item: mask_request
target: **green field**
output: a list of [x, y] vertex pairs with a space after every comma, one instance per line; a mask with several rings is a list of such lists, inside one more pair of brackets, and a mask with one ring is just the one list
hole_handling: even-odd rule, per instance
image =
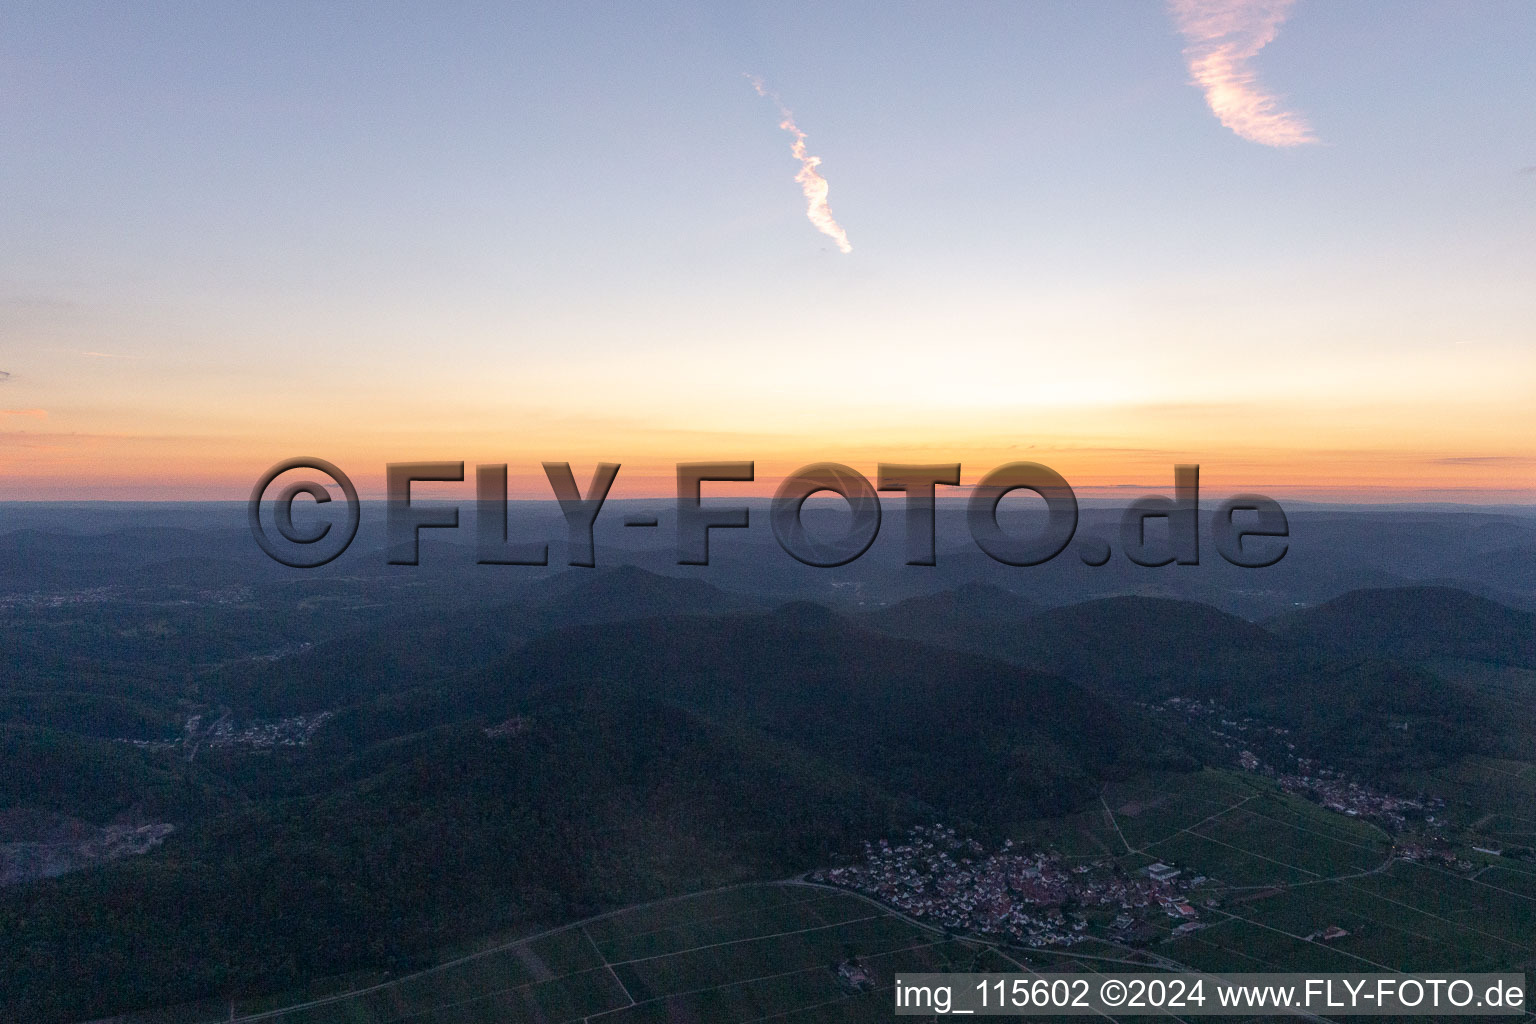
[[[1390, 839], [1372, 824], [1338, 815], [1299, 799], [1267, 791], [1199, 824], [1148, 845], [1146, 852], [1199, 870], [1220, 881], [1222, 901], [1213, 925], [1159, 948], [1159, 952], [1201, 969], [1369, 971], [1374, 970], [1469, 970], [1528, 969], [1536, 964], [1536, 864], [1483, 856], [1481, 868], [1465, 875], [1436, 865], [1386, 861]], [[1476, 835], [1490, 835], [1491, 807], [1508, 807], [1523, 813], [1536, 793], [1536, 771], [1518, 762], [1470, 762], [1423, 782], [1437, 790], [1450, 792], [1461, 804], [1461, 816], [1484, 816]], [[1328, 942], [1308, 938], [1331, 925], [1347, 930], [1350, 935]], [[1170, 804], [1193, 803], [1173, 796]]]
[[[654, 1021], [743, 1022], [769, 1019], [796, 1022], [885, 1020], [889, 1013], [889, 989], [895, 971], [1019, 969], [981, 946], [908, 923], [855, 895], [816, 886], [771, 883], [738, 887], [631, 908], [455, 959], [422, 973], [282, 1009], [237, 1004], [236, 1019], [286, 1024], [448, 1024], [603, 1021], [624, 1024]], [[856, 992], [842, 986], [831, 966], [856, 955], [876, 979], [874, 992]], [[229, 1020], [229, 1009], [206, 1006], [138, 1017], [141, 1024]]]
[[[1479, 868], [1469, 875], [1432, 865], [1390, 861], [1391, 836], [1370, 822], [1341, 815], [1281, 791], [1262, 777], [1236, 772], [1208, 771], [1195, 774], [1152, 777], [1105, 788], [1100, 808], [1040, 827], [1030, 837], [1071, 855], [1094, 856], [1093, 849], [1117, 845], [1121, 862], [1132, 870], [1159, 859], [1211, 878], [1201, 895], [1217, 898], [1220, 906], [1204, 911], [1205, 928], [1150, 949], [1158, 955], [1199, 970], [1483, 970], [1536, 968], [1536, 863], [1467, 854]], [[1478, 825], [1468, 834], [1491, 842], [1519, 843], [1536, 815], [1536, 766], [1525, 762], [1480, 760], [1409, 780], [1453, 800], [1458, 819]], [[1333, 941], [1310, 938], [1332, 925], [1350, 933]]]
[[[892, 979], [899, 973], [926, 971], [1128, 971], [1162, 967], [1217, 971], [1536, 970], [1536, 864], [1486, 856], [1470, 874], [1390, 859], [1391, 837], [1371, 823], [1333, 813], [1247, 773], [1210, 770], [1196, 774], [1159, 776], [1107, 787], [1097, 808], [1019, 828], [1014, 838], [1085, 860], [1113, 856], [1129, 870], [1161, 859], [1210, 878], [1195, 894], [1219, 905], [1202, 909], [1202, 929], [1139, 951], [1097, 940], [1059, 951], [1002, 949], [916, 924], [848, 892], [794, 882], [744, 885], [632, 907], [532, 936], [490, 941], [404, 979], [352, 976], [305, 995], [236, 1005], [235, 1019], [276, 1024], [547, 1024], [677, 1022], [719, 1024], [889, 1021]], [[1480, 762], [1462, 766], [1436, 780], [1486, 818], [1479, 834], [1497, 834], [1497, 805], [1520, 821], [1536, 795], [1536, 770], [1521, 762]], [[227, 1003], [141, 1016], [124, 1024], [208, 1024], [231, 1017]], [[872, 992], [845, 988], [831, 966], [855, 955], [873, 976]], [[1311, 937], [1331, 925], [1350, 933], [1331, 942]]]

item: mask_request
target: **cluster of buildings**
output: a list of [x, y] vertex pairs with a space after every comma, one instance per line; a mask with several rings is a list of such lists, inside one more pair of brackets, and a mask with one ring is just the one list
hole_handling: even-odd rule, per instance
[[481, 732], [488, 738], [499, 738], [523, 735], [531, 728], [532, 719], [526, 716], [518, 715], [492, 726], [484, 727]]
[[304, 715], [296, 715], [273, 720], [253, 720], [238, 728], [230, 715], [224, 715], [209, 727], [200, 739], [210, 748], [245, 746], [258, 749], [285, 746], [289, 747], [306, 745], [314, 733], [334, 714], [330, 710]]
[[[1177, 714], [1192, 722], [1197, 721], [1234, 751], [1241, 768], [1273, 778], [1287, 792], [1307, 796], [1330, 810], [1352, 817], [1368, 817], [1398, 832], [1406, 828], [1408, 816], [1421, 817], [1431, 827], [1443, 824], [1434, 814], [1444, 808], [1443, 801], [1410, 799], [1392, 795], [1350, 779], [1341, 773], [1295, 753], [1295, 745], [1286, 739], [1290, 730], [1233, 715], [1214, 701], [1183, 697], [1172, 697], [1142, 706], [1158, 712]], [[1271, 751], [1291, 767], [1280, 770], [1268, 764], [1253, 747]]]
[[161, 749], [182, 747], [187, 749], [189, 760], [199, 747], [218, 748], [246, 747], [257, 749], [304, 746], [321, 726], [334, 715], [330, 710], [275, 719], [255, 719], [238, 726], [231, 713], [226, 712], [209, 724], [204, 724], [205, 715], [193, 714], [185, 720], [182, 735], [168, 741], [154, 741], [135, 739], [119, 739], [134, 746]]
[[[132, 595], [121, 585], [84, 588], [48, 593], [37, 591], [0, 593], [0, 611], [56, 609], [124, 600]], [[196, 590], [191, 597], [167, 601], [161, 595], [153, 602], [158, 605], [198, 606], [212, 604], [235, 604], [249, 602], [254, 592], [246, 584]]]
[[1253, 745], [1255, 738], [1283, 744], [1286, 749], [1294, 751], [1295, 745], [1285, 738], [1290, 735], [1290, 729], [1265, 723], [1253, 718], [1238, 716], [1211, 699], [1174, 696], [1151, 702], [1138, 702], [1138, 706], [1157, 712], [1179, 715], [1189, 722], [1198, 722], [1213, 736], [1232, 749]]
[[875, 979], [869, 968], [856, 957], [850, 957], [834, 965], [833, 970], [840, 986], [851, 994], [872, 991], [875, 986]]
[[[1408, 862], [1437, 864], [1464, 873], [1475, 872], [1487, 862], [1469, 859], [1462, 850], [1454, 846], [1444, 836], [1416, 836], [1411, 839], [1401, 839], [1393, 847], [1394, 858]], [[1470, 847], [1475, 853], [1502, 858], [1507, 853], [1498, 843], [1486, 842]], [[1530, 851], [1517, 849], [1511, 852], [1518, 854]], [[1527, 859], [1517, 856], [1513, 859]]]
[[1189, 891], [1205, 881], [1204, 877], [1187, 878], [1170, 865], [1152, 865], [1156, 870], [1129, 875], [1108, 860], [1070, 866], [1059, 854], [1025, 850], [1009, 841], [989, 855], [979, 843], [959, 837], [953, 829], [938, 825], [912, 829], [903, 843], [866, 843], [863, 864], [813, 872], [809, 880], [845, 887], [877, 899], [914, 918], [958, 932], [998, 937], [1026, 946], [1069, 945], [1089, 938], [1090, 916], [1104, 922], [1111, 913], [1117, 915], [1106, 931], [1113, 937], [1141, 942], [1166, 935], [1168, 929], [1149, 925], [1148, 919], [1165, 915], [1198, 927], [1199, 913], [1190, 901]]
[[[1402, 798], [1382, 792], [1362, 783], [1349, 780], [1340, 773], [1317, 765], [1308, 758], [1296, 758], [1296, 772], [1269, 771], [1261, 763], [1254, 770], [1264, 771], [1277, 780], [1286, 792], [1308, 795], [1330, 810], [1347, 816], [1372, 818], [1400, 832], [1406, 825], [1408, 812], [1419, 816], [1429, 810], [1443, 809], [1443, 802]], [[1425, 819], [1430, 826], [1439, 823], [1430, 812]], [[1243, 755], [1253, 759], [1252, 754], [1244, 750]]]
[[249, 585], [232, 585], [222, 587], [198, 589], [192, 600], [178, 603], [193, 604], [216, 604], [221, 605], [246, 603], [252, 599], [254, 592]]
[[0, 594], [0, 611], [9, 611], [19, 609], [55, 609], [79, 605], [102, 603], [117, 599], [121, 592], [122, 587], [94, 587], [59, 593], [19, 592]]
[[267, 653], [250, 656], [249, 661], [274, 662], [299, 655], [311, 649], [313, 645], [310, 641], [286, 643]]

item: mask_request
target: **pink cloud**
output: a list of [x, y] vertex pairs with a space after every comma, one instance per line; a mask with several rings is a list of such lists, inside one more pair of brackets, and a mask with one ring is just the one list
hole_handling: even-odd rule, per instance
[[807, 217], [817, 230], [831, 238], [843, 254], [851, 254], [852, 248], [846, 232], [833, 216], [828, 203], [829, 184], [817, 169], [822, 162], [820, 157], [808, 153], [806, 142], [807, 136], [795, 123], [793, 115], [775, 95], [766, 90], [760, 78], [747, 76], [760, 96], [773, 99], [778, 106], [781, 119], [779, 127], [794, 137], [790, 152], [802, 167], [794, 180], [801, 185], [803, 194], [807, 202]]
[[1279, 98], [1263, 89], [1249, 63], [1276, 36], [1294, 0], [1169, 0], [1169, 12], [1188, 45], [1184, 51], [1193, 83], [1203, 89], [1209, 107], [1221, 123], [1243, 139], [1274, 147], [1289, 147], [1317, 142], [1308, 124], [1300, 115], [1284, 108]]

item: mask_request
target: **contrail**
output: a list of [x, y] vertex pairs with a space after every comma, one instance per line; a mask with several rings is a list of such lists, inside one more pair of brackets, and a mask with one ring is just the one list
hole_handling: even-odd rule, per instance
[[766, 90], [760, 78], [748, 76], [758, 95], [774, 100], [781, 117], [780, 128], [790, 133], [795, 138], [790, 150], [802, 166], [794, 180], [800, 184], [807, 203], [807, 217], [817, 229], [834, 240], [839, 250], [845, 254], [851, 253], [852, 248], [845, 231], [832, 216], [827, 199], [829, 184], [816, 169], [822, 161], [819, 157], [808, 154], [806, 148], [806, 134], [798, 128], [791, 113], [776, 96]]
[[1184, 50], [1193, 82], [1204, 90], [1207, 103], [1222, 124], [1244, 139], [1275, 147], [1288, 147], [1317, 142], [1304, 118], [1282, 107], [1279, 98], [1262, 89], [1248, 63], [1276, 36], [1294, 0], [1168, 0], [1169, 12], [1188, 44]]

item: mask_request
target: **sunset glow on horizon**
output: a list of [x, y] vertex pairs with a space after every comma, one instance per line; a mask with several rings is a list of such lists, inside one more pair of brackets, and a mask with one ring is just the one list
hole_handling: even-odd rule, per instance
[[1048, 464], [1085, 496], [1171, 488], [1174, 463], [1200, 463], [1203, 489], [1325, 501], [1536, 502], [1536, 77], [1530, 69], [1536, 10], [1521, 3], [1334, 5], [1276, 0], [1178, 0], [1166, 6], [882, 8], [761, 8], [728, 27], [700, 5], [613, 11], [595, 31], [574, 36], [552, 11], [487, 8], [369, 20], [356, 9], [201, 7], [10, 11], [0, 34], [0, 106], [8, 196], [0, 223], [0, 500], [242, 500], [268, 465], [298, 454], [333, 460], [376, 498], [387, 461], [508, 463], [514, 497], [548, 497], [540, 461], [570, 461], [583, 482], [597, 460], [623, 463], [613, 498], [671, 496], [678, 461], [756, 460], [758, 481], [721, 492], [771, 494], [776, 480], [806, 463], [961, 462], [965, 485], [1009, 460]]

